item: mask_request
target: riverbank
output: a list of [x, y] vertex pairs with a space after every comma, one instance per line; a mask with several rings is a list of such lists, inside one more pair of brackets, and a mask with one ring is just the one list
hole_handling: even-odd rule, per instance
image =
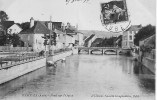
[[73, 54], [74, 52], [75, 51], [76, 53], [76, 50], [68, 50], [69, 51], [60, 52], [55, 54], [55, 55], [47, 57], [46, 59], [45, 56], [37, 56], [32, 58], [26, 59], [21, 60], [10, 63], [8, 61], [6, 64], [2, 64], [0, 70], [0, 84], [4, 83], [11, 80], [23, 75], [35, 70], [40, 69], [38, 68], [45, 67], [46, 65], [46, 61], [50, 60], [55, 62], [56, 61], [60, 59], [64, 58]]
[[144, 57], [141, 59], [140, 55], [133, 52], [131, 52], [132, 58], [133, 56], [135, 60], [136, 58], [136, 60], [147, 68], [154, 74], [156, 73], [155, 70], [156, 72], [155, 64], [155, 62], [156, 64], [155, 59], [152, 59], [148, 57]]
[[[14, 80], [0, 86], [0, 97], [5, 98], [1, 100], [33, 100], [31, 99], [40, 100], [65, 100], [70, 99], [77, 100], [85, 99], [90, 100], [88, 99], [95, 100], [105, 100], [109, 98], [111, 100], [115, 100], [120, 99], [125, 100], [129, 99], [134, 100], [155, 100], [155, 79], [153, 75], [144, 67], [138, 65], [136, 66], [134, 65], [134, 61], [132, 61], [132, 57], [113, 55], [87, 55], [82, 54], [78, 55], [74, 55], [67, 57], [65, 62], [60, 61], [56, 62], [58, 67], [43, 67], [37, 70], [27, 74]], [[111, 97], [114, 93], [117, 97]], [[121, 97], [127, 95], [132, 97]], [[133, 97], [134, 95], [139, 97]], [[69, 97], [72, 96], [74, 97]]]

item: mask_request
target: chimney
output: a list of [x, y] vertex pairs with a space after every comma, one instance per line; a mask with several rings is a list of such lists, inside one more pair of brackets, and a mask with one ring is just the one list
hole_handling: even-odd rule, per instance
[[33, 17], [31, 17], [30, 22], [30, 27], [31, 29], [34, 25], [34, 21]]

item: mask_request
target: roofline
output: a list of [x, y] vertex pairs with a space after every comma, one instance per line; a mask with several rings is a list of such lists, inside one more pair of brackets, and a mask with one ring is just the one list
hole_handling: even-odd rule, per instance
[[12, 26], [15, 24], [21, 29], [23, 29], [16, 23], [15, 22]]
[[154, 35], [155, 35], [157, 34], [153, 34], [149, 35], [139, 40], [140, 41], [142, 41]]

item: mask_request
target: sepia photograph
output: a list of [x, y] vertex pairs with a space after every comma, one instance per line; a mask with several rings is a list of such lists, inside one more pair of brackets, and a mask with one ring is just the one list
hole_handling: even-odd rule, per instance
[[0, 100], [156, 100], [156, 22], [156, 0], [0, 0]]

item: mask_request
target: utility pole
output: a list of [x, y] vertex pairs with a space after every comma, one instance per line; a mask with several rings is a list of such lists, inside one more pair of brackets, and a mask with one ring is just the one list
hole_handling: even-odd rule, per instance
[[51, 18], [52, 20], [52, 16], [50, 16], [50, 35], [49, 46], [49, 54], [53, 53], [51, 51], [50, 53], [51, 49], [51, 39], [52, 27], [52, 23]]

